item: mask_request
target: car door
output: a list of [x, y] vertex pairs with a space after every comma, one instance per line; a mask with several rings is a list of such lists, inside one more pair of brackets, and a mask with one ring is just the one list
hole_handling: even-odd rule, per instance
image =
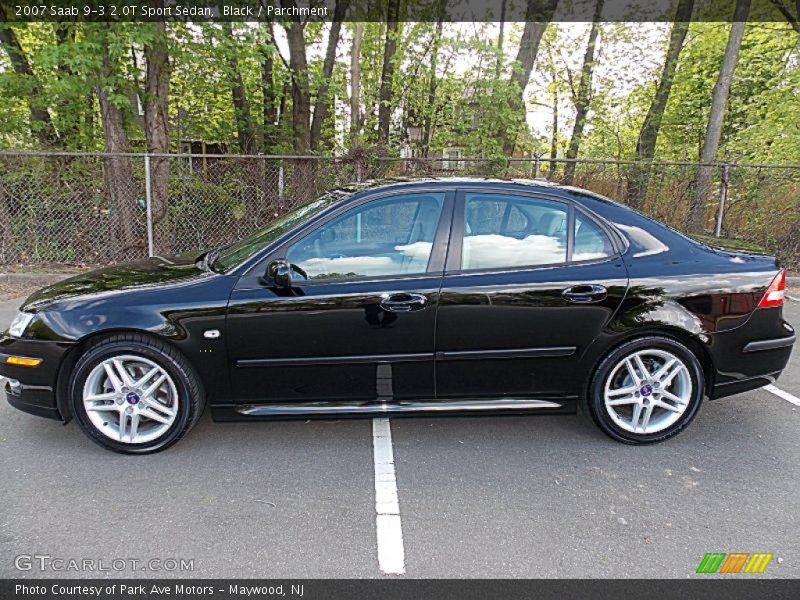
[[532, 193], [486, 189], [458, 191], [447, 265], [442, 287], [437, 318], [436, 374], [439, 399], [474, 397], [553, 398], [558, 404], [581, 393], [585, 383], [578, 369], [580, 355], [599, 334], [624, 297], [628, 282], [625, 268], [618, 254], [618, 242], [602, 223], [564, 199]]
[[227, 329], [232, 381], [236, 402], [261, 403], [337, 402], [347, 404], [386, 403], [406, 399], [434, 398], [434, 339], [435, 317], [444, 265], [454, 193], [440, 188], [396, 192], [363, 198], [334, 213], [311, 231], [300, 233], [267, 258], [256, 272], [262, 274], [271, 260], [284, 257], [293, 267], [292, 289], [281, 289], [255, 277], [244, 277], [230, 298]]

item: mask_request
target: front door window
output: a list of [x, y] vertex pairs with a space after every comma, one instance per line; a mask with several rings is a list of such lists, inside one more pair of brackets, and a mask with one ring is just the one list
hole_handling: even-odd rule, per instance
[[312, 280], [421, 274], [427, 271], [435, 234], [443, 206], [445, 193], [419, 193], [401, 195], [374, 201], [354, 208], [320, 227], [289, 247], [286, 257], [288, 261], [303, 271]]

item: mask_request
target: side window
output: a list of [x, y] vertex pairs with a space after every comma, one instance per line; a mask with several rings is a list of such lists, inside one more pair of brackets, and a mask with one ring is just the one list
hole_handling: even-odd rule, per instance
[[574, 261], [579, 261], [597, 259], [609, 257], [614, 254], [614, 249], [610, 239], [604, 231], [591, 220], [576, 211], [575, 220], [575, 240], [572, 259]]
[[398, 195], [364, 204], [321, 226], [288, 248], [286, 257], [289, 262], [303, 270], [309, 279], [329, 279], [365, 276], [381, 276], [424, 273], [427, 268], [444, 199], [444, 193]]
[[493, 194], [467, 193], [465, 197], [465, 228], [462, 249], [462, 270], [542, 265], [564, 263], [567, 259], [567, 227], [568, 213], [567, 206], [560, 202], [531, 198]]

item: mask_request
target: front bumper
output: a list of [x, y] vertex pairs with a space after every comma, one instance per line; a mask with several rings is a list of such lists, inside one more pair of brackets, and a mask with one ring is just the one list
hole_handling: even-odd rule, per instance
[[[0, 377], [4, 378], [1, 384], [8, 401], [13, 407], [38, 416], [63, 420], [61, 413], [58, 408], [56, 389], [59, 369], [65, 355], [71, 345], [66, 343], [37, 340], [20, 339], [3, 336], [0, 340]], [[17, 356], [43, 359], [41, 363], [34, 367], [8, 364], [7, 360], [9, 356]]]
[[32, 386], [24, 384], [17, 380], [5, 380], [4, 391], [9, 404], [15, 408], [34, 415], [59, 420], [63, 420], [56, 406], [55, 395], [52, 388], [45, 386]]

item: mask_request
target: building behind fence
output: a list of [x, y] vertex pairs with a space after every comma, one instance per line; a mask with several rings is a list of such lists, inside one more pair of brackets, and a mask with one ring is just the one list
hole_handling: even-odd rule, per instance
[[[565, 160], [533, 159], [493, 160], [468, 158], [440, 159], [290, 157], [219, 155], [112, 155], [97, 153], [36, 153], [0, 152], [0, 265], [98, 265], [156, 254], [176, 254], [225, 244], [248, 235], [281, 214], [329, 190], [355, 182], [399, 176], [454, 176], [544, 178], [559, 184], [563, 179]], [[795, 269], [800, 265], [800, 165], [715, 165], [712, 192], [706, 203], [706, 227], [708, 234], [748, 241], [769, 248]], [[626, 203], [631, 178], [647, 169], [647, 186], [642, 211], [680, 230], [686, 222], [693, 183], [699, 164], [686, 162], [656, 162], [644, 165], [629, 161], [577, 160], [573, 184]], [[121, 179], [108, 177], [111, 172], [131, 174]], [[169, 178], [162, 178], [166, 166]]]

